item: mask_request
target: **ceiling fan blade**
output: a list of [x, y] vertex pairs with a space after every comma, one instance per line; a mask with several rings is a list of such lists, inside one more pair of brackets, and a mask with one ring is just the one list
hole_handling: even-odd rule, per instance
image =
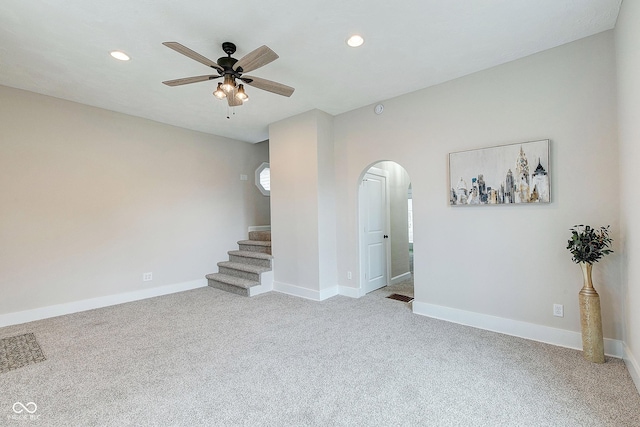
[[275, 52], [265, 45], [263, 45], [241, 58], [233, 67], [234, 70], [238, 70], [241, 66], [243, 72], [249, 72], [261, 67], [279, 58], [279, 57]]
[[176, 42], [163, 42], [163, 46], [164, 45], [184, 55], [201, 63], [205, 65], [216, 69], [223, 72], [223, 68], [221, 67], [215, 62], [182, 45]]
[[201, 76], [197, 76], [185, 78], [176, 79], [162, 82], [164, 84], [170, 86], [176, 86], [193, 83], [211, 80], [216, 79], [222, 77], [218, 75], [203, 75]]
[[256, 77], [243, 75], [240, 79], [247, 84], [251, 86], [283, 96], [290, 97], [293, 93], [295, 89], [289, 86], [280, 83], [274, 82], [269, 80]]
[[243, 105], [243, 101], [239, 99], [235, 96], [237, 92], [237, 90], [233, 89], [235, 90], [231, 93], [227, 93], [227, 98], [228, 104], [230, 107], [241, 106]]

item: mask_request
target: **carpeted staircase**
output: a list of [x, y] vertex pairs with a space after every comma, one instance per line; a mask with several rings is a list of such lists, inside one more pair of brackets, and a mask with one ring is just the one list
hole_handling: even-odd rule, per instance
[[252, 296], [273, 290], [273, 258], [271, 254], [271, 231], [249, 231], [249, 240], [238, 241], [239, 250], [229, 251], [229, 261], [218, 262], [218, 273], [207, 274], [208, 286], [245, 296]]

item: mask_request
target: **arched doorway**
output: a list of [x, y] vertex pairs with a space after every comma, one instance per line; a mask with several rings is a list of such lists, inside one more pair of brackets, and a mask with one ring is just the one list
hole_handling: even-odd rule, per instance
[[386, 287], [386, 291], [413, 297], [412, 250], [412, 239], [410, 239], [410, 224], [412, 227], [411, 208], [412, 197], [410, 177], [405, 169], [394, 161], [380, 161], [366, 168], [361, 175], [358, 194], [359, 219], [358, 228], [360, 259], [360, 291], [361, 295]]

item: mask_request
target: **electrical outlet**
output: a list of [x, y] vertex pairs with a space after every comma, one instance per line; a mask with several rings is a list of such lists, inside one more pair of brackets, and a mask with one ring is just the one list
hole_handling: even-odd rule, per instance
[[152, 272], [148, 272], [143, 274], [143, 281], [151, 281], [152, 279]]
[[553, 307], [553, 315], [557, 317], [564, 317], [563, 309], [563, 305], [561, 304], [554, 304]]
[[347, 275], [348, 280], [351, 280], [352, 278], [352, 273], [353, 272], [349, 271], [348, 270]]
[[243, 181], [247, 181], [248, 179], [247, 175], [243, 174], [240, 175], [240, 180]]

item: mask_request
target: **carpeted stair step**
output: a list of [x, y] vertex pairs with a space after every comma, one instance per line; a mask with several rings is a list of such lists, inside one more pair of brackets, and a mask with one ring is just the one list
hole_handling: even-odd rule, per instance
[[258, 286], [260, 283], [256, 281], [241, 278], [219, 273], [206, 274], [206, 278], [208, 281], [208, 286], [240, 295], [249, 296], [249, 289], [254, 286]]
[[237, 242], [241, 251], [256, 252], [271, 254], [271, 241], [249, 240], [242, 240]]
[[271, 241], [271, 231], [250, 231], [249, 234], [249, 240], [266, 241]]
[[220, 273], [227, 275], [260, 282], [260, 274], [271, 270], [270, 268], [235, 262], [227, 261], [217, 263], [219, 272]]
[[243, 251], [237, 250], [239, 251], [228, 251], [229, 258], [230, 262], [246, 264], [257, 266], [264, 267], [271, 269], [273, 256], [272, 255], [259, 252], [255, 252]]

